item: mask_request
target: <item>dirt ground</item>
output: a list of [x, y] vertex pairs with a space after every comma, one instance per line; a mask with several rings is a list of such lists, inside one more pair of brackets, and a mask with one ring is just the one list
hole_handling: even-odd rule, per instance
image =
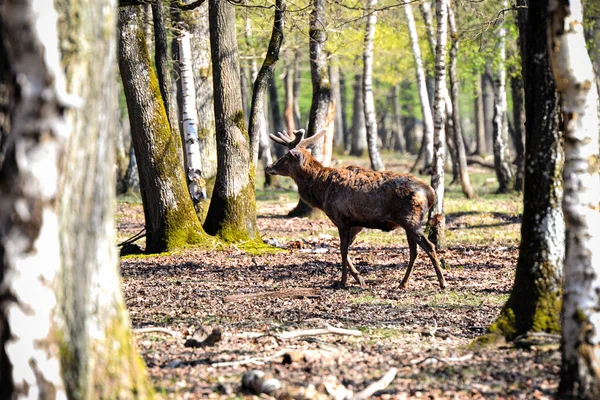
[[[396, 371], [395, 380], [373, 397], [384, 399], [424, 398], [437, 399], [539, 399], [555, 397], [561, 355], [556, 344], [524, 342], [519, 348], [511, 346], [480, 350], [469, 345], [492, 323], [510, 293], [518, 251], [515, 244], [449, 245], [441, 254], [448, 265], [444, 272], [449, 288], [440, 292], [432, 265], [421, 250], [407, 290], [398, 289], [408, 262], [408, 249], [403, 231], [387, 233], [372, 240], [358, 238], [350, 253], [369, 287], [363, 290], [349, 277], [350, 286], [344, 290], [331, 285], [340, 278], [339, 241], [329, 220], [287, 219], [282, 217], [293, 204], [270, 203], [260, 209], [258, 222], [264, 240], [277, 240], [284, 248], [274, 254], [252, 255], [233, 247], [223, 250], [217, 244], [213, 250], [188, 250], [165, 256], [128, 257], [121, 260], [124, 293], [134, 329], [162, 326], [176, 335], [159, 332], [136, 332], [135, 339], [159, 395], [164, 398], [191, 399], [218, 398], [251, 398], [252, 394], [241, 389], [242, 375], [251, 370], [258, 370], [275, 379], [266, 382], [280, 389], [274, 393], [281, 398], [349, 398], [349, 391], [360, 392], [389, 371]], [[121, 237], [136, 233], [143, 225], [141, 206], [122, 203], [119, 207], [118, 229]], [[328, 327], [345, 328], [360, 336], [333, 333], [288, 338], [285, 333]], [[448, 229], [464, 229], [466, 224], [459, 215], [448, 217]], [[298, 288], [305, 289], [307, 296], [296, 298], [285, 295]], [[497, 229], [519, 229], [518, 219], [501, 225]], [[212, 332], [204, 347], [187, 347], [203, 341]], [[244, 294], [256, 296], [243, 299], [227, 297]], [[221, 330], [220, 341], [210, 341]], [[272, 292], [285, 294], [276, 298]]]

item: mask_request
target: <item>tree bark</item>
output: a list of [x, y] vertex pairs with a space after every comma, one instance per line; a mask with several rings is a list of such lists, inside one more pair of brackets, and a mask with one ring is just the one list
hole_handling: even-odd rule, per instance
[[293, 89], [294, 81], [294, 71], [289, 65], [286, 70], [284, 81], [285, 97], [284, 118], [287, 132], [292, 132], [296, 129], [296, 125], [294, 115], [294, 93]]
[[[505, 22], [502, 22], [498, 30], [497, 34], [499, 41], [497, 46], [498, 58], [494, 81], [494, 106], [493, 129], [493, 148], [495, 168], [497, 178], [499, 186], [497, 193], [505, 193], [510, 190], [511, 184], [514, 178], [513, 173], [506, 160], [507, 121], [506, 78], [506, 68], [505, 64], [506, 60], [506, 33]], [[507, 1], [502, 0], [503, 9], [507, 8]]]
[[119, 65], [127, 103], [144, 207], [146, 234], [146, 252], [152, 253], [170, 250], [188, 244], [201, 242], [205, 237], [193, 207], [185, 182], [185, 174], [178, 155], [156, 78], [153, 71], [143, 35], [141, 34], [140, 11], [139, 7], [119, 8]]
[[367, 146], [366, 133], [366, 127], [364, 117], [365, 117], [364, 108], [364, 103], [362, 100], [362, 75], [358, 74], [355, 77], [355, 82], [353, 86], [354, 95], [353, 102], [353, 117], [351, 133], [350, 155], [358, 157], [362, 156]]
[[343, 120], [342, 105], [340, 81], [339, 61], [337, 55], [331, 55], [330, 70], [330, 78], [331, 82], [332, 98], [335, 105], [334, 131], [333, 146], [336, 152], [341, 154], [344, 150], [344, 131]]
[[486, 151], [487, 154], [493, 153], [493, 122], [495, 109], [494, 104], [494, 86], [491, 69], [490, 65], [485, 65], [486, 72], [481, 77], [482, 97], [484, 116], [485, 135]]
[[513, 164], [516, 166], [514, 182], [514, 190], [521, 192], [523, 189], [525, 170], [524, 172], [525, 157], [524, 134], [526, 129], [525, 106], [524, 92], [523, 85], [523, 81], [520, 74], [519, 74], [511, 78], [511, 88], [513, 103], [513, 120], [514, 125], [512, 130], [513, 134], [512, 136], [515, 149], [516, 156]]
[[[309, 33], [310, 41], [309, 45], [312, 88], [312, 100], [307, 130], [304, 137], [310, 137], [317, 133], [320, 129], [326, 128], [326, 118], [329, 111], [331, 99], [331, 90], [325, 49], [325, 45], [327, 36], [325, 22], [325, 0], [312, 0], [312, 10], [310, 16], [310, 26]], [[291, 217], [309, 216], [314, 213], [313, 208], [300, 199], [298, 205], [287, 215]], [[323, 161], [323, 141], [319, 140], [312, 145], [312, 152], [314, 157], [319, 161]]]
[[[2, 65], [9, 68], [17, 97], [11, 98], [10, 141], [0, 173], [0, 224], [3, 228], [0, 241], [0, 398], [146, 398], [152, 395], [143, 364], [131, 342], [130, 327], [121, 292], [114, 243], [114, 143], [117, 118], [114, 41], [115, 37], [115, 3], [107, 1], [58, 2], [46, 4], [42, 13], [32, 2], [5, 2], [0, 14], [0, 54], [7, 56]], [[9, 37], [11, 46], [4, 49]]]
[[279, 96], [276, 83], [275, 75], [274, 70], [270, 75], [268, 81], [268, 91], [269, 107], [272, 123], [272, 130], [275, 132], [279, 132], [285, 129], [284, 119], [283, 119], [279, 105]]
[[563, 172], [564, 186], [563, 209], [567, 234], [566, 239], [565, 277], [562, 313], [563, 317], [562, 334], [562, 363], [558, 398], [600, 399], [600, 320], [598, 311], [600, 307], [600, 266], [598, 259], [600, 244], [600, 214], [598, 208], [600, 200], [600, 181], [598, 173], [598, 94], [593, 66], [587, 52], [583, 30], [582, 6], [579, 0], [554, 0], [548, 2], [548, 43], [551, 63], [556, 87], [561, 96], [563, 121], [565, 162]]
[[457, 166], [461, 187], [464, 195], [469, 199], [473, 198], [475, 194], [471, 185], [467, 168], [466, 152], [461, 128], [459, 108], [459, 93], [457, 73], [457, 60], [459, 40], [458, 36], [458, 32], [455, 21], [453, 8], [448, 6], [448, 20], [452, 38], [452, 42], [450, 52], [450, 65], [449, 69], [450, 79], [453, 126], [454, 142], [456, 148], [454, 154], [456, 158], [455, 162]]
[[430, 209], [430, 221], [438, 222], [430, 227], [429, 237], [438, 249], [443, 247], [443, 243], [445, 226], [445, 220], [443, 207], [445, 186], [444, 181], [444, 175], [445, 153], [444, 144], [445, 140], [446, 98], [447, 91], [446, 86], [446, 66], [445, 62], [447, 37], [448, 5], [447, 0], [436, 0], [436, 12], [437, 28], [436, 45], [435, 74], [434, 131], [434, 153], [431, 184], [436, 194], [436, 200], [434, 204]]
[[340, 87], [341, 116], [342, 121], [343, 137], [343, 147], [344, 151], [349, 150], [350, 146], [350, 129], [347, 123], [347, 107], [348, 101], [346, 81], [346, 76], [344, 72], [340, 71], [339, 81]]
[[296, 129], [301, 129], [306, 127], [306, 124], [303, 123], [301, 113], [299, 102], [301, 95], [301, 52], [297, 50], [294, 56], [294, 72], [293, 89], [294, 109], [294, 113], [295, 123]]
[[[526, 116], [528, 122], [526, 126], [526, 148], [521, 239], [514, 283], [510, 296], [497, 319], [488, 331], [500, 334], [511, 340], [530, 331], [559, 332], [561, 324], [560, 316], [564, 257], [565, 233], [561, 203], [563, 187], [561, 173], [563, 168], [562, 133], [559, 126], [560, 108], [551, 69], [546, 40], [521, 41], [522, 58], [525, 84]], [[542, 2], [531, 2], [528, 9], [519, 8], [519, 36], [544, 37], [547, 27], [547, 5]], [[530, 19], [522, 14], [529, 12]]]
[[423, 161], [423, 172], [428, 173], [431, 169], [433, 161], [433, 146], [434, 124], [427, 88], [425, 74], [421, 57], [421, 52], [419, 47], [417, 31], [411, 5], [407, 0], [403, 0], [405, 7], [405, 12], [408, 26], [412, 52], [415, 62], [417, 83], [420, 103], [423, 116], [423, 135], [421, 147], [417, 160], [411, 170], [413, 172], [417, 169], [420, 162]]
[[378, 143], [377, 124], [373, 94], [373, 79], [372, 75], [373, 63], [373, 44], [375, 33], [375, 27], [377, 19], [375, 8], [377, 4], [377, 0], [366, 0], [366, 7], [365, 11], [367, 20], [364, 41], [363, 64], [363, 96], [367, 136], [367, 145], [372, 169], [376, 171], [383, 170], [384, 166], [378, 150]]
[[401, 106], [399, 101], [400, 89], [400, 84], [398, 83], [394, 85], [393, 84], [391, 96], [393, 104], [393, 121], [392, 125], [393, 129], [392, 149], [397, 152], [404, 153], [407, 151], [407, 147], [403, 130], [402, 123], [401, 110]]
[[484, 158], [487, 156], [486, 133], [485, 125], [484, 106], [482, 91], [482, 78], [480, 77], [474, 80], [475, 87], [474, 110], [475, 111], [474, 116], [475, 123], [476, 149], [474, 155]]
[[209, 12], [211, 47], [215, 99], [214, 106], [215, 110], [217, 141], [218, 167], [215, 185], [204, 227], [207, 233], [218, 236], [228, 242], [248, 240], [260, 240], [256, 220], [256, 213], [253, 153], [250, 138], [245, 126], [242, 107], [241, 92], [238, 85], [240, 81], [239, 58], [235, 27], [235, 7], [228, 2], [217, 0], [209, 0]]

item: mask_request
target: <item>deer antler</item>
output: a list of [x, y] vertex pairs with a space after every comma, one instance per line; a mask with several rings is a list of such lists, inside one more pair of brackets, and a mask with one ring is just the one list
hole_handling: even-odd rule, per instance
[[301, 141], [305, 131], [304, 129], [299, 129], [301, 130], [296, 130], [292, 133], [296, 136], [294, 138], [285, 131], [277, 133], [277, 136], [269, 133], [269, 137], [274, 141], [287, 147], [291, 149], [295, 148]]

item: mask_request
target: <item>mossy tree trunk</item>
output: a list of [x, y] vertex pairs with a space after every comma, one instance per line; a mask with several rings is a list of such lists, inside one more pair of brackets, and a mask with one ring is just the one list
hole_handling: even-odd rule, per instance
[[600, 251], [600, 214], [599, 210], [600, 196], [600, 180], [598, 172], [599, 137], [598, 94], [593, 66], [587, 50], [583, 30], [582, 3], [578, 0], [553, 0], [548, 2], [547, 35], [550, 58], [555, 83], [560, 96], [563, 118], [561, 127], [565, 134], [564, 147], [565, 160], [563, 172], [564, 187], [563, 208], [566, 230], [565, 280], [562, 313], [562, 361], [558, 399], [600, 399], [600, 265], [599, 261]]
[[132, 135], [138, 166], [146, 229], [146, 252], [152, 253], [166, 251], [189, 244], [201, 243], [206, 236], [195, 213], [187, 188], [183, 166], [179, 161], [179, 157], [162, 99], [157, 79], [152, 68], [141, 24], [141, 8], [137, 6], [119, 8], [119, 23], [118, 52], [119, 66], [127, 102]]
[[209, 15], [214, 91], [214, 107], [216, 123], [218, 166], [215, 185], [204, 227], [209, 234], [218, 236], [226, 241], [259, 240], [256, 218], [255, 185], [250, 138], [245, 125], [240, 87], [239, 53], [237, 45], [235, 21], [235, 6], [226, 1], [209, 0]]
[[[312, 99], [307, 130], [305, 137], [310, 137], [317, 133], [320, 129], [326, 128], [326, 119], [332, 98], [331, 88], [327, 63], [327, 56], [325, 46], [327, 37], [325, 20], [326, 16], [325, 11], [325, 0], [311, 0], [312, 8], [310, 16], [309, 45], [312, 89]], [[291, 217], [302, 217], [314, 215], [315, 210], [300, 198], [298, 205], [287, 215]], [[311, 146], [313, 155], [317, 160], [321, 161], [323, 156], [323, 142], [319, 140]]]
[[[521, 41], [525, 89], [526, 119], [526, 149], [524, 175], [523, 201], [524, 205], [521, 228], [521, 240], [513, 289], [499, 316], [489, 330], [493, 334], [502, 334], [508, 341], [528, 332], [559, 332], [565, 236], [561, 203], [563, 189], [561, 172], [563, 167], [562, 134], [559, 129], [560, 109], [551, 70], [546, 40], [547, 10], [544, 4], [531, 3], [528, 16], [519, 26], [521, 36], [536, 38], [530, 41]], [[521, 7], [520, 16], [528, 10]]]
[[[11, 72], [20, 74], [19, 80], [11, 79], [20, 95], [12, 98], [11, 141], [1, 173], [0, 194], [0, 223], [4, 228], [0, 238], [1, 315], [0, 320], [0, 398], [102, 398], [142, 399], [152, 397], [152, 390], [146, 377], [143, 364], [131, 342], [130, 325], [122, 297], [118, 272], [114, 220], [115, 185], [114, 164], [116, 130], [118, 114], [116, 100], [115, 51], [116, 4], [112, 1], [79, 1], [59, 0], [41, 12], [28, 3], [16, 2], [0, 12], [0, 47], [10, 38], [12, 46], [6, 53]], [[20, 88], [18, 82], [28, 82], [27, 90]]]

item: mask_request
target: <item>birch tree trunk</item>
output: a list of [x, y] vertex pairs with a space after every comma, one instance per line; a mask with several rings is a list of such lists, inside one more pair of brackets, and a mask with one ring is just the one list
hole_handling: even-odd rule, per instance
[[443, 207], [445, 186], [444, 181], [445, 147], [444, 146], [445, 141], [446, 97], [447, 92], [446, 83], [446, 67], [445, 60], [446, 54], [448, 11], [448, 5], [447, 0], [436, 0], [436, 12], [437, 28], [436, 47], [435, 70], [435, 92], [434, 115], [434, 153], [431, 184], [436, 194], [436, 200], [430, 211], [430, 222], [436, 222], [430, 226], [429, 238], [435, 244], [437, 248], [441, 248], [443, 244], [445, 225], [445, 220]]
[[294, 114], [296, 129], [301, 129], [307, 126], [302, 120], [301, 112], [299, 102], [301, 94], [301, 51], [297, 50], [294, 56], [294, 73], [293, 88], [294, 110]]
[[[506, 60], [506, 32], [505, 23], [503, 20], [498, 31], [498, 43], [497, 47], [498, 59], [494, 83], [494, 106], [493, 129], [493, 146], [495, 170], [499, 186], [497, 193], [505, 193], [510, 190], [511, 184], [514, 178], [513, 173], [507, 162], [506, 157], [507, 123], [506, 76], [506, 68], [505, 64]], [[507, 1], [503, 0], [502, 7], [507, 9]]]
[[473, 198], [475, 194], [471, 185], [467, 168], [466, 152], [461, 129], [459, 106], [459, 93], [457, 73], [458, 37], [458, 33], [453, 12], [452, 7], [448, 7], [448, 20], [452, 38], [452, 42], [450, 52], [450, 66], [449, 70], [450, 78], [452, 111], [451, 116], [453, 120], [453, 124], [454, 144], [456, 148], [454, 153], [456, 158], [455, 163], [457, 165], [458, 173], [462, 190], [465, 196], [469, 199]]
[[391, 95], [393, 103], [393, 135], [392, 146], [393, 150], [402, 153], [406, 152], [407, 150], [402, 124], [401, 111], [401, 106], [399, 101], [400, 87], [399, 83], [396, 83], [392, 88], [392, 93]]
[[139, 175], [146, 227], [146, 252], [153, 253], [169, 250], [193, 243], [200, 243], [206, 238], [195, 212], [186, 186], [185, 173], [180, 162], [158, 85], [157, 79], [154, 73], [141, 29], [141, 14], [139, 6], [119, 8], [119, 20], [118, 55], [120, 71], [126, 98]]
[[487, 154], [493, 154], [493, 132], [494, 128], [493, 123], [495, 108], [494, 84], [490, 65], [485, 65], [485, 73], [481, 75], [482, 97], [484, 116], [485, 135]]
[[337, 55], [331, 55], [330, 64], [330, 76], [332, 92], [332, 98], [335, 105], [334, 130], [333, 145], [336, 152], [343, 153], [344, 149], [344, 135], [343, 118], [341, 97], [340, 78], [339, 61]]
[[[565, 230], [561, 204], [563, 192], [562, 173], [564, 158], [562, 150], [563, 136], [559, 126], [560, 108], [551, 69], [546, 40], [521, 41], [526, 103], [526, 154], [525, 158], [521, 239], [514, 283], [510, 296], [495, 322], [489, 329], [490, 333], [503, 335], [509, 341], [528, 332], [542, 332], [559, 333], [561, 324], [561, 307], [565, 242]], [[531, 2], [528, 8], [519, 8], [519, 37], [541, 37], [547, 30], [547, 2]]]
[[366, 0], [366, 4], [365, 11], [367, 19], [366, 26], [366, 31], [364, 39], [363, 68], [363, 96], [366, 126], [367, 132], [367, 145], [372, 169], [376, 171], [385, 169], [379, 153], [378, 148], [377, 120], [375, 110], [375, 105], [373, 97], [372, 69], [373, 59], [373, 44], [375, 33], [375, 27], [377, 19], [375, 8], [377, 4], [377, 0]]
[[[32, 1], [5, 2], [0, 10], [0, 54], [4, 57], [1, 74], [12, 74], [12, 92], [20, 94], [11, 98], [10, 141], [0, 172], [0, 252], [0, 378], [0, 397], [6, 399], [29, 398], [117, 398], [130, 399], [151, 397], [152, 390], [145, 376], [145, 369], [132, 343], [129, 322], [121, 293], [114, 242], [114, 144], [117, 121], [114, 42], [116, 3], [109, 1], [83, 1], [79, 3]], [[4, 48], [9, 38], [12, 46]]]
[[294, 115], [294, 93], [293, 89], [294, 81], [294, 70], [288, 65], [285, 75], [284, 80], [285, 97], [284, 118], [287, 132], [292, 132], [296, 129], [296, 125]]
[[256, 212], [253, 151], [250, 138], [244, 123], [243, 107], [239, 88], [240, 76], [238, 51], [235, 26], [235, 6], [226, 1], [209, 0], [209, 12], [212, 64], [214, 84], [218, 163], [217, 177], [204, 227], [207, 233], [218, 236], [227, 243], [248, 240], [260, 240], [256, 220]]
[[347, 123], [347, 107], [348, 101], [346, 79], [346, 75], [341, 70], [339, 79], [340, 89], [341, 114], [343, 135], [343, 146], [344, 150], [349, 150], [350, 146], [350, 130]]
[[202, 166], [200, 160], [200, 151], [198, 143], [198, 130], [195, 89], [192, 69], [190, 35], [184, 30], [178, 39], [180, 63], [180, 80], [182, 99], [182, 120], [184, 144], [184, 150], [186, 173], [188, 188], [192, 201], [197, 213], [201, 215], [205, 214], [205, 209], [208, 205], [206, 191], [206, 183], [202, 175]]
[[403, 0], [405, 7], [405, 12], [408, 26], [412, 52], [414, 57], [419, 98], [423, 117], [423, 138], [420, 152], [417, 161], [410, 171], [415, 171], [421, 157], [424, 164], [423, 170], [426, 172], [431, 170], [431, 166], [433, 162], [433, 144], [434, 126], [432, 113], [427, 90], [426, 79], [420, 52], [416, 27], [411, 5], [407, 0]]
[[563, 116], [562, 126], [565, 134], [565, 162], [563, 174], [564, 186], [563, 209], [567, 234], [566, 241], [565, 278], [563, 303], [562, 364], [558, 398], [596, 399], [600, 397], [600, 263], [598, 258], [600, 254], [600, 214], [598, 208], [600, 200], [600, 182], [598, 172], [598, 95], [593, 67], [587, 51], [584, 37], [582, 8], [580, 0], [550, 0], [548, 6], [548, 44], [552, 68], [557, 89], [561, 95]]

